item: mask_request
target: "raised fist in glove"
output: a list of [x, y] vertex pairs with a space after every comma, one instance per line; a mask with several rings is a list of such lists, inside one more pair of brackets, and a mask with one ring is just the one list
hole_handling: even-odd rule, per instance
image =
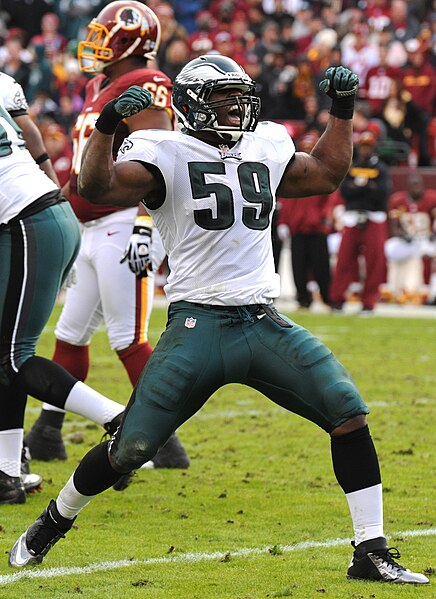
[[152, 271], [151, 252], [152, 218], [147, 216], [141, 216], [136, 218], [134, 227], [127, 247], [120, 262], [121, 263], [127, 261], [131, 271], [139, 278], [147, 277], [149, 271]]
[[320, 90], [325, 92], [328, 96], [332, 98], [332, 104], [330, 114], [338, 118], [345, 119], [351, 119], [353, 115], [355, 97], [357, 93], [359, 85], [359, 80], [356, 74], [342, 66], [328, 68], [325, 73], [326, 78], [320, 82], [319, 86]]
[[102, 133], [110, 135], [114, 133], [119, 122], [125, 118], [130, 117], [153, 105], [153, 97], [149, 91], [139, 86], [135, 85], [130, 87], [117, 98], [111, 101], [106, 104], [96, 122], [96, 128]]

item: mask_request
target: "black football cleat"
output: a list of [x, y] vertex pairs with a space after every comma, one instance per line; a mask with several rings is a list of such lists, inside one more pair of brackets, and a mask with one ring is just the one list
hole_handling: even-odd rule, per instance
[[67, 454], [62, 436], [62, 431], [58, 428], [42, 422], [38, 418], [35, 422], [30, 430], [24, 437], [24, 443], [28, 448], [31, 458], [42, 461], [63, 460], [67, 459]]
[[350, 565], [348, 569], [347, 578], [354, 579], [414, 585], [429, 584], [429, 579], [422, 574], [413, 572], [399, 564], [394, 560], [401, 557], [397, 549], [387, 547], [387, 543], [385, 537], [381, 537], [363, 542], [356, 546], [352, 543], [354, 549], [354, 553]]
[[75, 519], [71, 520], [61, 517], [57, 510], [55, 501], [51, 500], [49, 505], [40, 516], [19, 538], [13, 546], [9, 554], [9, 565], [18, 568], [41, 563], [44, 557], [55, 543], [65, 536], [66, 532], [71, 529]]
[[0, 504], [23, 504], [26, 500], [26, 492], [22, 482], [21, 477], [16, 477], [10, 476], [2, 471], [0, 471]]

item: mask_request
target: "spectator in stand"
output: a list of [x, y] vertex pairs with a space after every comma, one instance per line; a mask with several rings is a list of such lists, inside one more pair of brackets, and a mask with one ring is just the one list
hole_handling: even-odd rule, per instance
[[362, 22], [354, 25], [352, 29], [352, 35], [348, 37], [348, 43], [342, 41], [341, 46], [343, 63], [356, 73], [361, 81], [365, 81], [368, 70], [379, 63], [379, 57], [377, 49], [369, 40], [369, 35], [370, 31], [368, 25]]
[[64, 130], [59, 124], [52, 122], [48, 122], [40, 125], [41, 134], [48, 154], [50, 158], [61, 188], [69, 181], [72, 165], [72, 158], [73, 156], [72, 145]]
[[[278, 234], [282, 241], [290, 237], [291, 249], [292, 271], [295, 284], [297, 301], [300, 308], [309, 308], [313, 301], [312, 293], [308, 287], [309, 281], [314, 280], [318, 285], [321, 297], [325, 305], [329, 305], [330, 266], [327, 239], [328, 230], [326, 209], [329, 195], [318, 195], [299, 199], [281, 199], [278, 223]], [[320, 136], [312, 133], [303, 135], [298, 144], [298, 151], [310, 153]]]
[[413, 3], [410, 3], [406, 0], [392, 0], [391, 7], [391, 17], [390, 15], [391, 22], [389, 27], [392, 33], [394, 39], [404, 43], [408, 40], [416, 38], [418, 36], [420, 29], [420, 24], [416, 17], [411, 13], [410, 8]]
[[213, 35], [213, 47], [216, 52], [225, 56], [230, 56], [239, 63], [245, 61], [245, 52], [236, 52], [235, 41], [232, 36], [230, 32], [226, 31], [221, 31]]
[[296, 43], [310, 34], [311, 30], [311, 23], [314, 17], [314, 12], [311, 3], [304, 1], [297, 4], [297, 9], [294, 13], [293, 34], [294, 39]]
[[98, 14], [103, 7], [108, 3], [107, 0], [57, 0], [57, 10], [55, 11], [60, 17], [60, 29], [68, 40], [72, 40], [83, 39], [86, 35], [88, 24], [94, 15]]
[[262, 32], [264, 25], [266, 17], [261, 5], [255, 1], [249, 3], [247, 13], [248, 16], [247, 19], [250, 24], [250, 29], [253, 33], [257, 40], [261, 38]]
[[171, 3], [174, 9], [176, 18], [179, 24], [189, 33], [193, 33], [196, 28], [196, 15], [207, 7], [208, 1], [206, 0], [189, 0], [188, 2], [185, 0], [172, 0]]
[[20, 29], [9, 32], [6, 37], [4, 46], [1, 48], [0, 61], [0, 69], [14, 79], [26, 90], [27, 88], [31, 72], [30, 64], [32, 59], [32, 54], [25, 49], [23, 45], [24, 36]]
[[[386, 261], [384, 253], [384, 245], [387, 238], [387, 205], [391, 187], [390, 175], [387, 167], [381, 162], [376, 152], [376, 136], [369, 131], [361, 134], [358, 144], [358, 151], [352, 162], [351, 168], [339, 188], [345, 207], [343, 218], [343, 231], [330, 291], [330, 298], [334, 311], [342, 311], [349, 285], [356, 281], [356, 272], [363, 281], [361, 297], [363, 314], [371, 314], [379, 298], [379, 286], [386, 281]], [[360, 256], [364, 259], [364, 272], [359, 272]]]
[[36, 92], [33, 100], [28, 109], [29, 114], [34, 121], [38, 123], [43, 119], [50, 118], [55, 121], [58, 121], [60, 111], [59, 106], [51, 97], [51, 90], [40, 88]]
[[299, 56], [307, 54], [313, 43], [316, 37], [321, 33], [326, 30], [325, 25], [321, 18], [317, 17], [313, 17], [309, 22], [309, 29], [306, 35], [300, 37], [295, 40], [295, 51], [297, 56]]
[[156, 59], [157, 63], [162, 71], [165, 72], [166, 64], [166, 50], [173, 40], [178, 39], [187, 40], [187, 35], [186, 30], [176, 21], [173, 8], [168, 2], [159, 2], [156, 7], [155, 12], [159, 20], [161, 27], [161, 33], [160, 44]]
[[30, 45], [43, 45], [45, 48], [45, 54], [49, 61], [53, 60], [56, 54], [61, 54], [65, 51], [67, 44], [67, 40], [59, 31], [60, 21], [56, 13], [46, 13], [41, 20], [41, 33], [32, 37], [30, 41]]
[[40, 32], [41, 20], [43, 15], [53, 10], [53, 4], [51, 0], [1, 0], [1, 10], [7, 14], [8, 18], [8, 26], [10, 29], [15, 28], [19, 28], [27, 34], [23, 44], [27, 44], [32, 37]]
[[70, 136], [76, 120], [76, 113], [75, 113], [72, 100], [69, 96], [65, 95], [60, 98], [57, 112], [55, 118], [56, 122], [59, 123], [68, 134]]
[[247, 53], [251, 52], [254, 47], [256, 40], [254, 33], [250, 29], [250, 24], [246, 19], [246, 13], [239, 11], [240, 12], [235, 12], [234, 17], [230, 25], [230, 33], [234, 41], [234, 45], [236, 54], [242, 57], [242, 61], [245, 62]]
[[260, 3], [264, 12], [267, 16], [272, 18], [281, 24], [282, 20], [283, 19], [290, 15], [294, 15], [301, 7], [303, 3], [303, 0], [261, 0]]
[[391, 4], [390, 0], [367, 0], [365, 8], [365, 13], [369, 25], [373, 31], [381, 31], [390, 24], [392, 13], [390, 4]]
[[421, 115], [421, 120], [422, 124], [418, 133], [418, 166], [429, 166], [431, 163], [428, 144], [428, 126], [430, 119], [434, 116], [436, 99], [436, 69], [425, 60], [425, 54], [420, 42], [416, 39], [412, 39], [406, 42], [405, 46], [408, 53], [408, 62], [402, 71], [402, 82], [405, 90], [409, 92], [415, 105], [419, 108]]
[[328, 64], [334, 63], [335, 64], [339, 64], [341, 59], [341, 50], [337, 43], [338, 41], [338, 37], [337, 32], [329, 28], [325, 28], [315, 35], [311, 41], [307, 54], [312, 64], [313, 71], [317, 76], [317, 80], [321, 81], [321, 70]]
[[263, 25], [260, 38], [253, 48], [253, 52], [257, 57], [261, 64], [267, 54], [271, 53], [271, 49], [277, 48], [277, 46], [280, 42], [280, 29], [278, 24], [274, 20], [268, 19]]
[[173, 80], [183, 67], [190, 59], [190, 52], [188, 42], [183, 39], [174, 39], [167, 45], [163, 72], [172, 80]]
[[398, 68], [389, 65], [388, 60], [389, 46], [380, 44], [378, 48], [379, 54], [379, 64], [370, 68], [367, 73], [365, 80], [361, 82], [361, 86], [359, 90], [361, 98], [364, 98], [370, 107], [372, 116], [377, 116], [381, 113], [384, 103], [390, 94], [392, 80], [398, 80], [400, 76], [400, 72]]
[[213, 50], [213, 42], [206, 37], [202, 38], [198, 38], [193, 41], [191, 46], [190, 55], [190, 59], [193, 59], [205, 54], [207, 54]]
[[436, 233], [436, 191], [432, 189], [426, 189], [422, 175], [418, 172], [414, 172], [408, 177], [407, 190], [398, 191], [390, 197], [388, 207], [388, 220], [390, 237], [385, 244], [385, 251], [388, 262], [388, 268], [387, 289], [394, 298], [401, 303], [410, 302], [419, 304], [425, 302], [424, 285], [429, 283], [430, 277], [430, 260], [436, 256], [436, 243], [434, 238]]
[[45, 53], [46, 51], [45, 46], [41, 44], [37, 44], [32, 47], [33, 60], [31, 66], [31, 72], [27, 86], [25, 87], [26, 95], [30, 104], [32, 104], [40, 91], [45, 90], [50, 95], [53, 90], [54, 78], [52, 66]]
[[217, 22], [209, 11], [205, 10], [198, 13], [196, 19], [196, 28], [194, 32], [190, 34], [187, 40], [188, 41], [191, 57], [193, 58], [206, 53], [212, 49], [213, 45], [212, 38], [213, 40], [213, 31], [217, 26]]
[[[311, 63], [306, 55], [303, 55], [298, 58], [297, 70], [292, 87], [294, 97], [301, 102], [302, 114], [303, 120], [305, 116], [304, 104], [305, 100], [308, 96], [314, 96], [316, 92], [314, 76], [311, 65]], [[296, 116], [293, 118], [301, 118]]]
[[56, 91], [60, 105], [62, 98], [67, 97], [71, 103], [71, 110], [73, 118], [79, 114], [83, 106], [85, 94], [85, 90], [88, 80], [88, 78], [80, 71], [80, 67], [77, 59], [71, 57], [66, 60], [64, 66], [64, 79], [56, 81]]
[[276, 120], [293, 118], [300, 119], [304, 118], [304, 109], [300, 100], [296, 98], [293, 92], [293, 81], [297, 73], [296, 66], [286, 65], [282, 44], [277, 44], [270, 47], [270, 51], [265, 55], [262, 61], [262, 71], [260, 79], [262, 87], [261, 103], [261, 119], [270, 120]]
[[[380, 112], [377, 116], [383, 125], [386, 133], [386, 139], [390, 142], [394, 142], [392, 146], [394, 150], [396, 145], [400, 149], [402, 145], [406, 146], [407, 153], [410, 153], [410, 149], [412, 145], [412, 133], [414, 132], [419, 136], [424, 134], [425, 122], [419, 109], [413, 101], [410, 93], [403, 89], [401, 80], [393, 79], [391, 83], [388, 97], [384, 102]], [[411, 160], [411, 154], [408, 159]]]

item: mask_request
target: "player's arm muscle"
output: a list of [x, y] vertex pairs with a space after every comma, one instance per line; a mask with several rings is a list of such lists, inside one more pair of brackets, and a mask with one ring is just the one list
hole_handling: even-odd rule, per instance
[[[15, 122], [21, 129], [28, 149], [34, 160], [43, 154], [46, 154], [47, 152], [42, 136], [39, 129], [28, 114], [24, 114], [13, 117]], [[50, 159], [42, 162], [39, 166], [54, 183], [59, 186], [59, 182]]]
[[294, 159], [289, 164], [283, 176], [276, 194], [281, 197], [301, 197], [313, 195], [329, 194], [336, 190], [350, 167], [352, 156], [352, 138], [351, 134], [352, 126], [351, 120], [346, 120], [330, 117], [327, 127], [310, 154], [297, 152]]
[[156, 129], [173, 130], [173, 125], [170, 116], [167, 110], [161, 109], [150, 108], [144, 110], [133, 116], [125, 120], [127, 124], [130, 132], [143, 129]]
[[115, 163], [112, 158], [112, 136], [102, 134], [96, 129], [92, 133], [84, 149], [78, 180], [78, 189], [80, 194], [94, 204], [112, 204], [123, 207], [137, 206], [140, 201], [158, 187], [157, 181], [151, 172], [138, 162], [130, 161]]

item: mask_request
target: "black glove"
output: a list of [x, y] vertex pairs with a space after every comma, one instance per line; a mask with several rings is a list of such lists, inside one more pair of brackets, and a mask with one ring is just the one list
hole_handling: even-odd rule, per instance
[[113, 135], [120, 121], [125, 118], [130, 117], [149, 107], [153, 104], [153, 97], [149, 91], [139, 86], [135, 85], [130, 87], [117, 98], [107, 103], [104, 107], [96, 122], [96, 129], [104, 134]]
[[319, 89], [325, 92], [328, 96], [332, 98], [332, 103], [330, 111], [330, 115], [343, 119], [348, 120], [352, 118], [354, 110], [354, 103], [359, 85], [359, 80], [356, 74], [342, 66], [337, 67], [331, 67], [325, 71], [326, 78], [319, 85]]
[[152, 271], [151, 250], [152, 220], [149, 216], [137, 217], [137, 218], [127, 247], [120, 262], [121, 264], [127, 260], [130, 270], [139, 278], [147, 277], [149, 271]]

